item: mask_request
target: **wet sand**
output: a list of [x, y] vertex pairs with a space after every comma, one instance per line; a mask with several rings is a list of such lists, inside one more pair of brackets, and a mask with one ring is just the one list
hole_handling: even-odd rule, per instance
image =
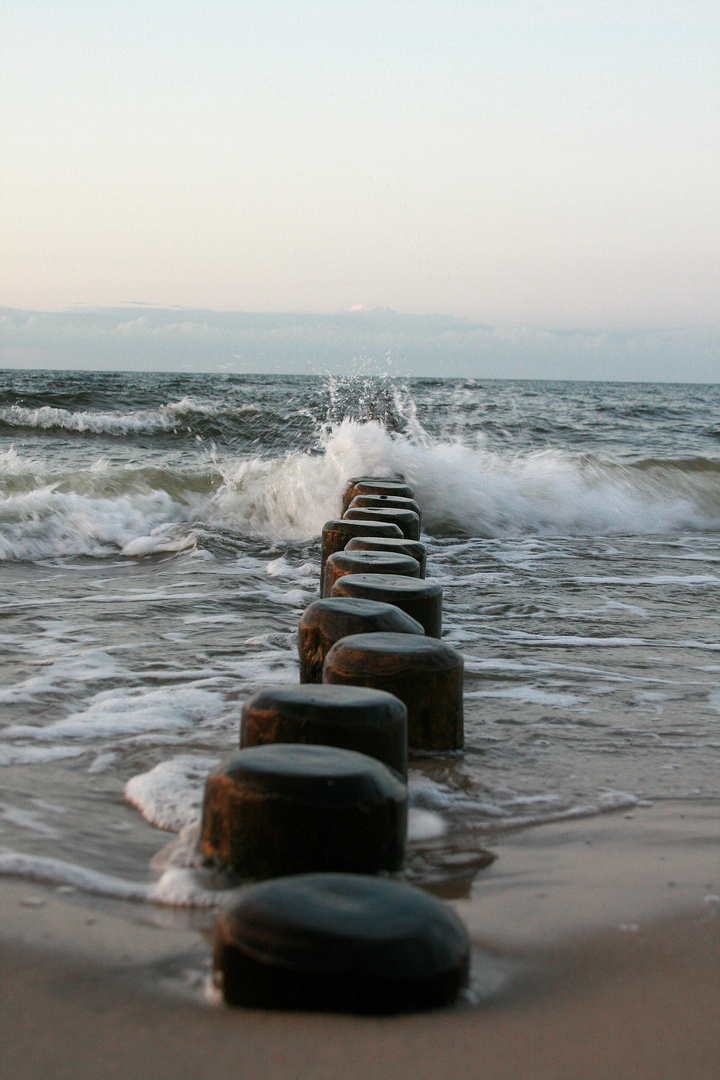
[[0, 1077], [21, 1080], [43, 1076], [91, 1078], [142, 1076], [179, 1080], [221, 1076], [286, 1078], [506, 1078], [712, 1077], [720, 1059], [720, 829], [711, 806], [664, 804], [628, 817], [617, 815], [549, 826], [495, 839], [498, 862], [479, 876], [470, 896], [452, 901], [468, 925], [474, 945], [474, 989], [481, 1002], [427, 1014], [379, 1019], [230, 1010], [202, 996], [209, 955], [207, 941], [190, 930], [131, 925], [123, 918], [69, 902], [70, 898], [27, 882], [7, 881], [0, 884]]
[[467, 924], [474, 939], [512, 948], [553, 945], [600, 928], [627, 930], [676, 913], [701, 909], [720, 893], [720, 809], [716, 803], [667, 801], [626, 813], [614, 813], [554, 824], [486, 838], [487, 845], [499, 854], [495, 862], [477, 876], [470, 898], [456, 901], [457, 911]]

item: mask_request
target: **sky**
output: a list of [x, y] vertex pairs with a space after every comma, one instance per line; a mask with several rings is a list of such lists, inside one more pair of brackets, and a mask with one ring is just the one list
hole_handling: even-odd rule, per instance
[[[589, 333], [592, 341], [672, 341], [659, 364], [634, 355], [647, 377], [682, 377], [682, 345], [692, 339], [697, 370], [720, 381], [720, 8], [716, 1], [558, 0], [343, 2], [124, 0], [118, 6], [84, 0], [4, 0], [0, 6], [0, 307], [37, 312], [75, 312], [122, 307], [217, 312], [314, 314], [319, 334], [327, 315], [385, 310], [409, 317], [410, 337], [423, 325], [416, 319], [437, 314], [498, 333], [527, 335]], [[1, 364], [20, 367], [30, 362], [14, 338], [9, 345], [0, 324]]]

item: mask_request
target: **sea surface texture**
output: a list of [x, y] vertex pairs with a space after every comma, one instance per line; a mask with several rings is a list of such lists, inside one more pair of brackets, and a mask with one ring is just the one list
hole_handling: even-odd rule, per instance
[[720, 386], [294, 377], [179, 376], [4, 371], [0, 377], [0, 870], [101, 897], [133, 919], [159, 919], [174, 906], [197, 912], [218, 902], [217, 886], [195, 867], [194, 840], [205, 774], [237, 748], [241, 703], [264, 684], [297, 682], [296, 630], [302, 610], [318, 596], [321, 528], [338, 513], [344, 480], [353, 474], [403, 473], [423, 508], [429, 572], [444, 588], [444, 639], [465, 656], [466, 752], [412, 760], [409, 879], [429, 881], [472, 861], [499, 831], [612, 812], [660, 800], [720, 802]]

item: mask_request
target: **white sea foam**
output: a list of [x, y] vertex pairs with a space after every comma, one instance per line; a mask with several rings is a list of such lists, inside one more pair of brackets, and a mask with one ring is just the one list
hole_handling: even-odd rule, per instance
[[259, 535], [281, 540], [307, 540], [320, 533], [324, 522], [339, 515], [341, 494], [346, 474], [344, 467], [331, 453], [322, 455], [296, 454], [268, 461], [259, 458], [220, 464], [225, 482], [214, 495], [208, 510], [208, 523], [213, 527]]
[[147, 821], [161, 829], [178, 832], [184, 827], [195, 823], [199, 817], [207, 774], [219, 763], [220, 758], [195, 755], [179, 755], [160, 763], [149, 771], [132, 777], [125, 785], [125, 798], [136, 807]]
[[196, 546], [197, 540], [196, 534], [192, 531], [176, 539], [168, 539], [166, 526], [160, 526], [150, 535], [136, 538], [125, 544], [121, 550], [121, 555], [128, 557], [140, 557], [154, 554], [176, 552], [183, 551]]
[[144, 884], [128, 882], [110, 875], [91, 870], [53, 858], [27, 855], [4, 848], [0, 848], [0, 875], [18, 877], [40, 883], [74, 887], [80, 891], [123, 900], [146, 901], [150, 898], [150, 886]]
[[616, 812], [629, 809], [638, 805], [638, 798], [628, 793], [622, 792], [604, 792], [599, 795], [595, 802], [573, 805], [553, 813], [531, 813], [516, 815], [503, 822], [501, 827], [506, 829], [510, 828], [517, 829], [563, 821], [575, 820], [594, 817], [603, 814]]
[[[618, 577], [604, 576], [593, 577], [581, 576], [576, 579], [578, 583], [620, 586], [642, 585], [659, 586], [675, 585], [688, 586], [695, 586], [716, 585], [720, 582], [720, 578], [714, 575], [688, 575], [659, 575]], [[628, 608], [628, 605], [621, 605], [615, 602], [612, 606], [620, 608]], [[630, 606], [628, 610], [635, 611], [640, 610]]]
[[185, 908], [217, 908], [230, 906], [237, 900], [238, 890], [234, 889], [222, 890], [209, 890], [202, 886], [191, 870], [180, 867], [170, 867], [164, 872], [156, 883], [149, 887], [147, 899], [152, 903], [165, 906]]
[[569, 646], [580, 647], [584, 646], [603, 647], [622, 647], [626, 648], [643, 646], [649, 643], [644, 638], [617, 637], [613, 636], [601, 637], [595, 637], [580, 635], [549, 635], [533, 634], [523, 631], [506, 631], [505, 635], [509, 639], [546, 646]]
[[96, 756], [87, 768], [89, 774], [94, 775], [108, 771], [116, 764], [118, 754], [114, 751], [107, 751], [96, 755]]
[[12, 876], [39, 883], [73, 888], [80, 892], [118, 900], [140, 902], [176, 907], [213, 908], [232, 903], [237, 894], [236, 890], [215, 891], [206, 889], [195, 878], [190, 870], [173, 867], [164, 872], [159, 880], [150, 884], [132, 882], [57, 859], [47, 857], [26, 855], [6, 848], [0, 848], [0, 876]]
[[509, 699], [526, 704], [534, 704], [547, 707], [561, 708], [569, 708], [582, 702], [584, 699], [574, 694], [565, 692], [551, 692], [532, 686], [527, 685], [490, 690], [484, 690], [466, 691], [464, 695], [466, 699], [494, 698], [501, 699]]
[[96, 649], [89, 649], [75, 655], [63, 656], [41, 663], [38, 674], [33, 674], [9, 687], [0, 690], [0, 704], [28, 703], [40, 697], [71, 687], [76, 690], [80, 685], [86, 685], [120, 677], [128, 674], [127, 670], [105, 651]]
[[[0, 502], [0, 560], [23, 560], [86, 555], [100, 557], [118, 552], [143, 538], [153, 536], [153, 550], [178, 550], [178, 538], [168, 534], [173, 527], [184, 523], [192, 516], [189, 507], [176, 501], [166, 491], [137, 492], [110, 497], [95, 497], [77, 492], [61, 492], [52, 484], [45, 484], [29, 492], [9, 495]], [[147, 550], [140, 550], [137, 554], [147, 554]], [[187, 546], [186, 539], [180, 546]]]
[[494, 799], [469, 797], [425, 776], [411, 778], [408, 786], [411, 808], [440, 812], [447, 815], [470, 814], [475, 827], [482, 826], [493, 831], [503, 831], [589, 817], [629, 809], [638, 805], [638, 798], [626, 792], [612, 791], [599, 792], [595, 798], [581, 803], [573, 803], [567, 798], [554, 793], [532, 795], [515, 795], [509, 792], [496, 792]]
[[85, 747], [63, 745], [45, 746], [16, 746], [0, 744], [0, 767], [23, 765], [31, 765], [48, 764], [55, 761], [77, 758], [86, 752]]
[[222, 712], [223, 700], [222, 694], [187, 686], [146, 690], [112, 690], [95, 695], [86, 709], [44, 726], [24, 725], [11, 725], [3, 731], [3, 738], [48, 741], [69, 738], [91, 740], [190, 727], [201, 722], [215, 719]]
[[36, 812], [23, 809], [0, 802], [0, 818], [17, 827], [35, 832], [47, 838], [56, 839], [58, 835], [56, 830], [45, 824], [40, 815]]
[[408, 815], [407, 838], [409, 843], [431, 840], [443, 836], [447, 830], [447, 825], [441, 815], [432, 811], [414, 807], [410, 807]]

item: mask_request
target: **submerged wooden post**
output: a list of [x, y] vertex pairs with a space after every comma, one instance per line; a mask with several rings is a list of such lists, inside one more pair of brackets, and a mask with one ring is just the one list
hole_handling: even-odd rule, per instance
[[301, 617], [298, 632], [298, 647], [301, 683], [321, 683], [324, 658], [333, 644], [341, 638], [352, 634], [381, 631], [424, 635], [424, 629], [418, 621], [394, 605], [373, 600], [339, 596], [317, 600], [308, 606]]
[[366, 633], [346, 637], [338, 641], [329, 651], [325, 659], [323, 676], [324, 682], [367, 686], [385, 690], [400, 698], [408, 708], [408, 742], [410, 750], [443, 751], [462, 749], [464, 739], [463, 714], [463, 658], [456, 650], [432, 638], [392, 633]]
[[360, 573], [387, 574], [419, 578], [420, 574], [420, 564], [413, 557], [401, 552], [351, 551], [346, 549], [330, 555], [325, 564], [325, 576], [323, 584], [323, 596], [329, 596], [333, 586], [338, 579], [347, 574]]
[[423, 625], [426, 636], [441, 638], [442, 618], [442, 588], [437, 582], [427, 579], [423, 580], [395, 575], [373, 574], [353, 574], [340, 577], [333, 586], [331, 596], [348, 596], [375, 600], [394, 604], [409, 614]]
[[420, 518], [413, 510], [372, 507], [351, 507], [344, 513], [344, 519], [364, 521], [371, 520], [392, 522], [399, 526], [405, 538], [417, 541], [420, 537]]
[[400, 551], [416, 559], [420, 565], [420, 578], [424, 579], [426, 575], [427, 549], [426, 545], [418, 541], [412, 541], [405, 538], [401, 540], [375, 536], [358, 536], [350, 539], [344, 548], [345, 552], [362, 550], [379, 551]]
[[274, 743], [247, 748], [209, 774], [205, 787], [199, 847], [201, 854], [208, 860], [241, 876], [257, 879], [317, 871], [342, 871], [371, 874], [399, 870], [403, 864], [407, 819], [407, 787], [400, 777], [376, 759], [354, 751], [325, 746]]
[[401, 480], [393, 479], [356, 477], [348, 480], [343, 496], [342, 509], [341, 513], [344, 514], [354, 497], [360, 494], [384, 494], [407, 498], [414, 498], [413, 489]]
[[356, 521], [345, 519], [326, 521], [322, 531], [322, 548], [320, 582], [321, 596], [324, 579], [326, 561], [329, 556], [337, 551], [343, 550], [347, 542], [352, 538], [358, 536], [378, 536], [388, 538], [403, 539], [403, 534], [401, 529], [396, 523], [372, 519], [370, 520]]
[[240, 727], [240, 749], [267, 744], [292, 743], [332, 746], [365, 754], [380, 761], [406, 779], [407, 775], [407, 709], [399, 699], [386, 692], [364, 687], [323, 684], [281, 685], [260, 689], [243, 704]]
[[401, 509], [410, 510], [416, 513], [422, 523], [422, 512], [418, 503], [413, 499], [387, 495], [373, 495], [361, 494], [354, 497], [347, 509], [356, 508]]

